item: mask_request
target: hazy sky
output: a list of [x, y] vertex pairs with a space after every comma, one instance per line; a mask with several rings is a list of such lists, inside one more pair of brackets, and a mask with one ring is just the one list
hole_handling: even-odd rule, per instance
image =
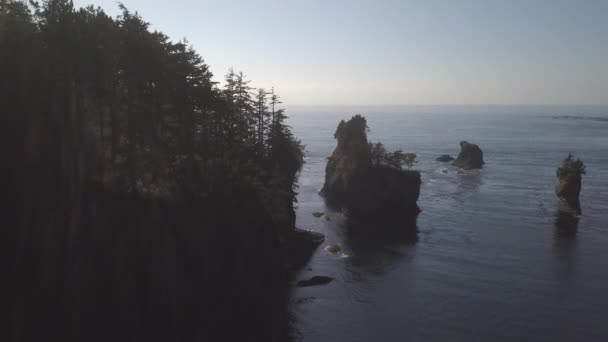
[[[608, 104], [608, 0], [536, 1], [532, 0], [472, 1], [386, 1], [278, 0], [274, 1], [184, 0], [121, 0], [130, 10], [139, 12], [153, 27], [176, 39], [187, 38], [210, 66], [217, 80], [221, 79], [229, 67], [243, 71], [257, 86], [274, 87], [287, 104]], [[94, 3], [113, 15], [118, 13], [115, 0], [75, 0], [78, 5]]]

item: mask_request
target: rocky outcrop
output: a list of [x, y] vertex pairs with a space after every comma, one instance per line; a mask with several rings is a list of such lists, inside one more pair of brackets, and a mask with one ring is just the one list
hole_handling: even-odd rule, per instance
[[436, 161], [443, 162], [449, 162], [454, 160], [454, 158], [452, 156], [445, 154], [437, 158], [436, 157]]
[[461, 168], [467, 170], [475, 169], [479, 169], [483, 167], [484, 163], [482, 150], [480, 149], [478, 145], [469, 143], [466, 141], [460, 141], [461, 150], [457, 158], [453, 161], [453, 165]]
[[555, 190], [556, 194], [560, 200], [560, 211], [571, 213], [575, 215], [580, 215], [582, 212], [579, 197], [582, 186], [582, 175], [585, 174], [585, 167], [583, 163], [580, 159], [574, 159], [572, 155], [568, 155], [568, 157], [563, 161], [561, 166], [557, 170], [556, 174], [558, 179], [558, 183]]
[[326, 276], [314, 276], [309, 279], [299, 281], [297, 284], [298, 287], [304, 287], [320, 285], [324, 285], [329, 283], [334, 280], [333, 279], [333, 278]]
[[325, 182], [322, 192], [330, 205], [346, 209], [349, 217], [368, 218], [393, 218], [403, 215], [416, 215], [420, 211], [417, 205], [420, 189], [421, 179], [419, 171], [404, 170], [399, 167], [372, 163], [372, 150], [367, 139], [367, 127], [366, 120], [358, 114], [349, 120], [340, 122], [334, 135], [337, 140], [337, 146], [327, 163]]
[[582, 180], [580, 176], [569, 176], [559, 180], [558, 184], [556, 186], [556, 194], [560, 199], [566, 210], [570, 209], [578, 214], [581, 213], [579, 196], [581, 189]]
[[329, 253], [334, 254], [338, 254], [341, 250], [341, 249], [340, 245], [336, 244], [331, 244], [327, 246], [326, 246], [325, 250]]

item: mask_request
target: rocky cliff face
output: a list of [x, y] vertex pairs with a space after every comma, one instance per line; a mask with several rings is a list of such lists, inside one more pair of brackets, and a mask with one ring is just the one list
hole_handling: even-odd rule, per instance
[[341, 121], [336, 131], [337, 146], [327, 163], [326, 170], [325, 184], [322, 193], [330, 204], [347, 209], [349, 216], [364, 218], [380, 218], [395, 217], [395, 215], [416, 215], [420, 211], [416, 203], [419, 195], [421, 181], [419, 172], [400, 169], [384, 165], [373, 165], [371, 155], [371, 149], [367, 139], [367, 129], [366, 120], [359, 114], [347, 121]]
[[371, 153], [367, 138], [366, 132], [367, 128], [366, 121], [362, 116], [354, 116], [350, 121], [341, 121], [336, 130], [334, 137], [338, 142], [337, 146], [332, 155], [328, 160], [326, 167], [326, 173], [323, 193], [336, 198], [344, 197], [353, 183], [353, 180], [361, 173], [366, 171], [371, 165]]
[[579, 216], [582, 212], [580, 205], [579, 197], [581, 189], [582, 179], [581, 175], [569, 175], [560, 178], [555, 190], [556, 194], [561, 201], [560, 206], [560, 210], [564, 211], [571, 212]]
[[460, 141], [461, 151], [458, 156], [453, 162], [453, 165], [461, 168], [466, 170], [475, 169], [479, 169], [483, 167], [484, 163], [482, 150], [480, 149], [478, 145], [469, 143], [466, 141]]

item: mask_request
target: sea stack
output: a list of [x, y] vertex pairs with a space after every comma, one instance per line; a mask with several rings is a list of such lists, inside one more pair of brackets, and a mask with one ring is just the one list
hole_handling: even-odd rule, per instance
[[420, 172], [402, 169], [401, 160], [408, 160], [403, 156], [412, 156], [412, 154], [404, 154], [400, 151], [386, 152], [381, 143], [370, 144], [367, 139], [367, 133], [368, 129], [366, 119], [360, 115], [356, 115], [347, 121], [342, 120], [339, 124], [334, 135], [337, 140], [337, 146], [328, 161], [326, 168], [325, 183], [321, 193], [325, 196], [329, 204], [346, 209], [348, 216], [357, 218], [392, 219], [405, 215], [409, 217], [415, 217], [420, 211], [417, 202], [419, 196], [421, 181]]
[[460, 141], [461, 150], [457, 158], [453, 161], [453, 165], [461, 168], [467, 170], [476, 169], [480, 169], [484, 166], [483, 153], [477, 144], [472, 144], [466, 141]]
[[582, 214], [579, 197], [582, 185], [582, 175], [585, 174], [585, 164], [579, 159], [575, 159], [570, 153], [563, 161], [561, 165], [556, 171], [556, 175], [558, 179], [558, 183], [555, 190], [556, 194], [560, 200], [560, 211], [567, 212], [577, 215]]

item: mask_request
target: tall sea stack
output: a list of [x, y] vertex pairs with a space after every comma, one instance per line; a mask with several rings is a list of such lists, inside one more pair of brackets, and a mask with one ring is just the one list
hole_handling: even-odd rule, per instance
[[[384, 151], [381, 144], [376, 144], [374, 150], [367, 139], [367, 126], [366, 119], [360, 115], [355, 115], [349, 120], [340, 122], [334, 135], [337, 140], [337, 146], [328, 161], [326, 168], [325, 182], [322, 192], [330, 204], [346, 209], [349, 216], [357, 218], [373, 218], [392, 219], [402, 216], [415, 217], [420, 211], [417, 202], [419, 196], [421, 181], [420, 172], [402, 169], [400, 160], [404, 155], [399, 151], [388, 153]], [[378, 152], [377, 146], [381, 147], [382, 152]]]
[[558, 179], [558, 183], [555, 190], [556, 194], [560, 200], [560, 206], [559, 211], [568, 212], [578, 215], [582, 214], [579, 197], [582, 185], [582, 175], [585, 174], [585, 164], [579, 159], [575, 159], [570, 153], [564, 160], [561, 165], [556, 171], [556, 175]]

